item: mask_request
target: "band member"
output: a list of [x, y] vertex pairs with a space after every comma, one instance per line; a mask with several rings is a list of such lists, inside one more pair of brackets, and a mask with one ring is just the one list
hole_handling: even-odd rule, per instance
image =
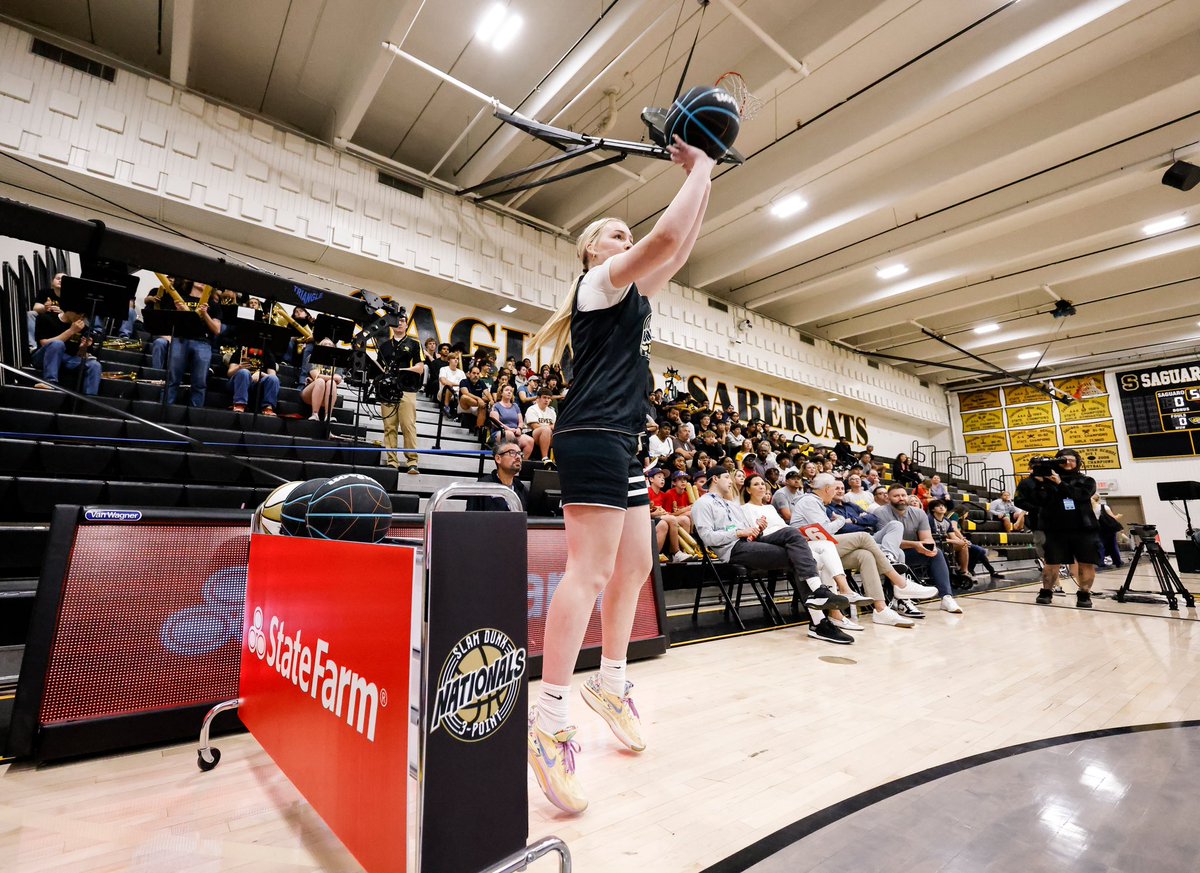
[[193, 311], [203, 320], [208, 332], [207, 338], [195, 339], [177, 336], [173, 341], [166, 391], [167, 404], [174, 402], [185, 371], [190, 372], [191, 397], [190, 402], [193, 407], [203, 407], [207, 388], [207, 376], [213, 353], [213, 345], [221, 331], [222, 310], [218, 303], [207, 301], [212, 289], [199, 283], [193, 283], [188, 294], [182, 301], [175, 304], [177, 311]]
[[568, 554], [565, 573], [552, 598], [546, 621], [541, 692], [528, 720], [528, 757], [536, 778], [550, 802], [567, 812], [582, 813], [588, 803], [575, 775], [577, 745], [569, 708], [570, 682], [587, 625], [598, 596], [602, 593], [603, 648], [600, 673], [589, 678], [581, 689], [586, 703], [603, 717], [620, 741], [636, 753], [645, 749], [639, 716], [625, 678], [627, 649], [639, 593], [651, 569], [653, 556], [648, 496], [639, 459], [639, 438], [646, 421], [652, 308], [648, 299], [661, 291], [686, 260], [696, 240], [708, 201], [713, 158], [677, 139], [669, 148], [672, 160], [686, 172], [682, 186], [647, 237], [636, 242], [625, 222], [607, 217], [586, 227], [577, 244], [583, 271], [556, 312], [530, 343], [534, 349], [552, 345], [559, 358], [571, 346], [574, 370], [572, 388], [559, 408], [554, 447], [561, 480]]
[[227, 371], [232, 395], [232, 410], [239, 413], [245, 412], [249, 399], [250, 384], [260, 384], [259, 403], [260, 413], [266, 416], [275, 416], [280, 386], [274, 356], [270, 349], [244, 345], [234, 350], [229, 359]]
[[[301, 400], [312, 408], [311, 420], [327, 420], [331, 417], [337, 401], [338, 388], [343, 380], [343, 373], [332, 367], [315, 364], [310, 366], [306, 383], [301, 392]], [[334, 343], [330, 338], [323, 338], [316, 345], [333, 347]]]
[[[425, 367], [421, 347], [417, 340], [407, 336], [408, 322], [405, 312], [401, 310], [399, 322], [391, 332], [388, 340], [381, 344], [378, 350], [378, 362], [388, 373], [399, 374], [403, 396], [399, 403], [380, 403], [380, 409], [384, 427], [384, 447], [397, 448], [397, 428], [403, 435], [405, 449], [417, 449], [416, 410], [415, 394], [420, 389]], [[419, 474], [418, 455], [414, 452], [406, 452], [407, 472], [414, 475]], [[399, 463], [396, 453], [390, 451], [387, 455], [387, 464], [399, 470]]]

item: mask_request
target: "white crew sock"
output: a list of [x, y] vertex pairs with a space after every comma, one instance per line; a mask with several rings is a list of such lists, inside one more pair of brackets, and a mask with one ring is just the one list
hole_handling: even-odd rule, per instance
[[813, 628], [826, 618], [824, 613], [815, 609], [809, 608], [808, 611]]
[[603, 688], [609, 693], [621, 698], [625, 695], [627, 659], [611, 660], [602, 656], [600, 663], [600, 677]]
[[556, 685], [543, 681], [537, 702], [537, 724], [546, 733], [552, 735], [570, 726], [569, 708], [571, 687]]
[[823, 584], [822, 579], [817, 575], [806, 580], [810, 590], [815, 591]]

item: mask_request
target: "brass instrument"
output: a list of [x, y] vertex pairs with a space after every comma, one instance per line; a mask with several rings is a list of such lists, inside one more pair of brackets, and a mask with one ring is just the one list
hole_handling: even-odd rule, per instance
[[[156, 272], [155, 275], [159, 279], [161, 288], [178, 304], [182, 304], [187, 305], [187, 301], [182, 297], [174, 287], [169, 278], [162, 274]], [[213, 292], [212, 285], [204, 285], [199, 301], [198, 305], [203, 306], [207, 305]], [[196, 315], [201, 315], [198, 311]], [[161, 299], [161, 293], [158, 298]]]
[[313, 333], [311, 329], [298, 323], [294, 319], [279, 303], [275, 303], [272, 312], [272, 319], [276, 325], [281, 326], [285, 325], [289, 326], [299, 333], [302, 338], [303, 343], [311, 343], [313, 339]]

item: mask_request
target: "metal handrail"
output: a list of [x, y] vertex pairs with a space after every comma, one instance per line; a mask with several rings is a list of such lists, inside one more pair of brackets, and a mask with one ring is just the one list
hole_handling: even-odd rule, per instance
[[[984, 467], [983, 472], [985, 483], [983, 486], [986, 491], [992, 491], [999, 492], [1005, 489], [1004, 483], [1005, 471], [1001, 468]], [[999, 476], [993, 475], [988, 474], [999, 474]]]
[[[949, 459], [952, 454], [952, 450], [943, 450], [936, 449], [931, 453], [932, 463], [932, 472], [937, 472], [943, 470], [949, 471]], [[940, 458], [945, 456], [946, 466], [944, 467], [940, 466]]]
[[955, 455], [951, 452], [947, 461], [947, 472], [952, 477], [963, 479], [967, 478], [966, 470], [968, 459], [966, 455]]
[[965, 465], [966, 471], [966, 478], [968, 482], [979, 487], [983, 487], [985, 482], [984, 475], [984, 471], [986, 468], [986, 463], [982, 461], [972, 461], [968, 460]]
[[[919, 441], [914, 439], [911, 452], [911, 460], [918, 465], [924, 465], [928, 459], [935, 455], [937, 451], [937, 447], [931, 444], [925, 445], [920, 444]], [[926, 454], [925, 449], [930, 451], [929, 455]]]
[[[432, 562], [432, 517], [449, 499], [466, 496], [496, 497], [504, 500], [510, 511], [525, 512], [520, 499], [512, 489], [499, 484], [480, 482], [452, 483], [440, 489], [429, 498], [424, 514], [423, 583], [420, 590], [421, 604], [420, 694], [416, 711], [417, 724], [423, 728], [430, 681], [428, 660], [426, 654], [429, 650], [429, 614], [428, 609]], [[415, 869], [420, 871], [420, 836], [422, 832], [424, 809], [424, 786], [426, 735], [423, 729], [419, 729], [416, 777], [418, 784], [415, 817], [417, 839]]]
[[559, 857], [559, 873], [572, 873], [572, 863], [569, 850], [564, 841], [554, 836], [544, 837], [482, 871], [482, 873], [512, 873], [516, 871], [525, 870], [529, 864], [552, 851], [557, 853]]

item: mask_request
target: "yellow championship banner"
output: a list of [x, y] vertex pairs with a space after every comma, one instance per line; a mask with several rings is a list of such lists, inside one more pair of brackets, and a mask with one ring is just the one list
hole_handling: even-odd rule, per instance
[[959, 394], [959, 405], [961, 413], [985, 409], [1000, 407], [1000, 394], [999, 389], [987, 389]]
[[1086, 389], [1088, 394], [1099, 393], [1103, 394], [1107, 393], [1103, 372], [1098, 372], [1062, 379], [1055, 379], [1054, 384], [1057, 389], [1065, 393], [1073, 396], [1082, 389]]
[[1112, 420], [1108, 420], [1081, 424], [1061, 425], [1062, 445], [1075, 447], [1097, 443], [1113, 443], [1117, 441]]
[[1085, 398], [1069, 406], [1059, 408], [1059, 422], [1074, 422], [1111, 417], [1108, 395]]
[[1023, 385], [1005, 386], [1004, 391], [1005, 405], [1010, 406], [1044, 401], [1048, 395], [1034, 387]]
[[1104, 445], [1102, 446], [1085, 446], [1077, 448], [1084, 461], [1084, 468], [1088, 471], [1121, 469], [1121, 465], [1117, 445]]
[[1035, 451], [1013, 452], [1011, 454], [1013, 468], [1017, 475], [1020, 475], [1028, 470], [1030, 460], [1035, 457], [1045, 457], [1053, 454], [1057, 447]]
[[968, 413], [962, 415], [963, 432], [999, 430], [1005, 428], [1003, 412], [999, 409]]
[[1026, 430], [1010, 431], [1009, 436], [1012, 449], [1016, 451], [1040, 448], [1058, 448], [1058, 441], [1055, 428], [1051, 426]]
[[1051, 403], [1033, 405], [1006, 409], [1008, 428], [1018, 428], [1041, 425], [1049, 425], [1054, 423], [1054, 418]]
[[965, 449], [968, 454], [981, 454], [1007, 451], [1009, 447], [1005, 433], [1001, 431], [991, 433], [964, 435]]

